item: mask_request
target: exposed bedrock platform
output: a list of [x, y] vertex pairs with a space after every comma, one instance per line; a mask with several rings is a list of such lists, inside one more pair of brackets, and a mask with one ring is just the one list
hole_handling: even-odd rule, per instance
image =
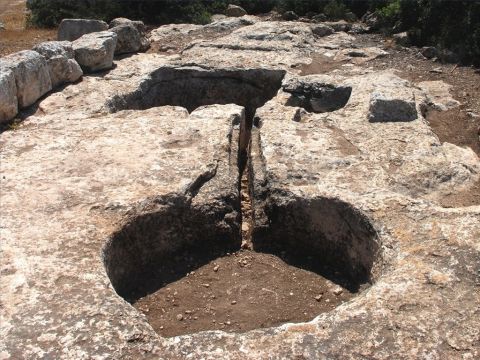
[[[194, 42], [177, 55], [141, 54], [115, 60], [117, 66], [107, 73], [88, 77], [42, 99], [18, 126], [0, 133], [1, 241], [0, 358], [114, 359], [326, 359], [337, 358], [420, 359], [480, 358], [479, 329], [480, 208], [477, 203], [458, 202], [447, 208], [441, 206], [443, 198], [460, 191], [467, 195], [480, 178], [480, 162], [473, 150], [440, 141], [425, 118], [421, 107], [431, 103], [439, 109], [452, 103], [441, 92], [407, 82], [390, 71], [373, 71], [364, 63], [386, 52], [377, 48], [357, 49], [354, 35], [340, 32], [320, 37], [309, 24], [296, 22], [267, 22], [257, 18], [226, 36]], [[247, 163], [252, 235], [248, 249], [241, 249], [241, 229], [245, 219], [241, 204], [240, 178]], [[312, 53], [327, 57], [335, 68], [328, 81], [298, 76], [299, 65], [311, 63]], [[255, 121], [250, 142], [249, 122]], [[288, 80], [303, 85], [288, 87]]]

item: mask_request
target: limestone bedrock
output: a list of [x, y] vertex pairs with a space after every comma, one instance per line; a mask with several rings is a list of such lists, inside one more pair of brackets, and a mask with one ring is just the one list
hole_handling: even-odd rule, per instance
[[[444, 195], [474, 186], [480, 175], [480, 161], [472, 150], [439, 141], [422, 115], [422, 107], [431, 102], [445, 104], [444, 91], [428, 94], [428, 86], [419, 87], [400, 78], [392, 71], [374, 72], [358, 63], [358, 50], [374, 58], [384, 52], [355, 48], [355, 36], [340, 31], [321, 37], [312, 32], [312, 25], [298, 22], [268, 22], [249, 16], [249, 22], [220, 20], [231, 27], [215, 40], [193, 40], [179, 55], [138, 54], [115, 61], [116, 67], [102, 75], [84, 76], [82, 80], [46, 97], [18, 127], [0, 134], [1, 242], [0, 359], [184, 359], [353, 359], [480, 358], [480, 277], [480, 206], [444, 208], [439, 205]], [[156, 334], [143, 316], [117, 294], [124, 272], [135, 268], [135, 262], [115, 264], [114, 234], [128, 226], [132, 218], [166, 213], [178, 203], [196, 213], [208, 214], [205, 233], [218, 233], [231, 244], [238, 244], [240, 235], [238, 154], [247, 149], [248, 123], [252, 122], [249, 166], [255, 211], [253, 241], [259, 243], [273, 239], [337, 252], [339, 260], [352, 273], [369, 279], [371, 287], [349, 301], [307, 323], [290, 324], [238, 334], [211, 331], [166, 339]], [[286, 90], [289, 84], [301, 84], [302, 94], [316, 88], [316, 100], [330, 83], [352, 90], [348, 98], [326, 112], [312, 112], [289, 102], [291, 94], [282, 90], [282, 76]], [[314, 53], [343, 60], [337, 71], [329, 73], [328, 83], [323, 76], [301, 79], [297, 66], [310, 63]], [[155, 95], [158, 89], [189, 89], [185, 71], [195, 79], [196, 98], [190, 100], [172, 96], [169, 105], [161, 100], [138, 101], [146, 94]], [[407, 116], [370, 121], [377, 116], [374, 94], [407, 107]], [[223, 76], [233, 88], [212, 105], [210, 96]], [[192, 25], [177, 25], [178, 37], [188, 36]], [[138, 258], [148, 257], [150, 243], [143, 243]], [[259, 98], [250, 101], [232, 96], [235, 92]], [[254, 118], [244, 107], [257, 108]], [[187, 222], [186, 229], [197, 231]], [[210, 32], [215, 24], [204, 26]]]

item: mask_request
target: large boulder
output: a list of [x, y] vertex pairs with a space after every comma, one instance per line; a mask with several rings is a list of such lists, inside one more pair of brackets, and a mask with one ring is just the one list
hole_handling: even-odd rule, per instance
[[98, 20], [82, 19], [64, 19], [60, 24], [58, 31], [58, 41], [73, 41], [78, 39], [84, 35], [91, 33], [104, 31], [108, 29], [108, 24], [103, 21]]
[[329, 22], [325, 22], [325, 26], [326, 25], [334, 29], [335, 32], [341, 32], [339, 31], [347, 32], [351, 30], [352, 26], [352, 24], [342, 20], [339, 21]]
[[35, 51], [29, 50], [25, 50], [5, 57], [0, 59], [0, 68], [9, 69], [13, 72], [15, 78], [18, 103], [20, 108], [28, 107], [37, 101], [41, 97], [52, 89], [52, 85], [49, 72], [48, 66], [45, 58]]
[[130, 23], [124, 23], [110, 29], [110, 31], [116, 33], [117, 37], [117, 42], [115, 50], [115, 54], [136, 53], [134, 52], [145, 51], [149, 45], [148, 41], [142, 34], [134, 24]]
[[141, 21], [131, 20], [127, 18], [114, 18], [109, 24], [109, 29], [112, 29], [118, 26], [126, 24], [130, 24], [134, 26], [142, 34], [146, 32], [146, 28], [144, 23]]
[[99, 33], [86, 34], [79, 39], [73, 42], [73, 47], [75, 54], [75, 59], [81, 66], [84, 72], [88, 73], [93, 72], [110, 69], [113, 67], [113, 59], [117, 41], [117, 33], [110, 31], [97, 32]]
[[287, 11], [282, 15], [282, 19], [286, 21], [294, 21], [299, 19], [299, 17], [295, 12], [291, 11]]
[[226, 15], [230, 17], [240, 17], [246, 15], [248, 15], [247, 14], [246, 10], [239, 6], [229, 4], [226, 11]]
[[318, 36], [321, 37], [327, 36], [332, 34], [335, 32], [333, 28], [324, 24], [316, 24], [311, 27], [313, 33]]
[[16, 94], [16, 90], [15, 77], [13, 73], [10, 69], [4, 69], [0, 68], [0, 124], [1, 124], [14, 118], [17, 113], [18, 109], [18, 103]]
[[54, 88], [63, 84], [77, 81], [84, 74], [81, 68], [74, 58], [74, 51], [71, 43], [66, 41], [63, 42], [55, 41], [41, 43], [33, 48], [33, 50], [41, 54], [47, 61], [53, 89]]

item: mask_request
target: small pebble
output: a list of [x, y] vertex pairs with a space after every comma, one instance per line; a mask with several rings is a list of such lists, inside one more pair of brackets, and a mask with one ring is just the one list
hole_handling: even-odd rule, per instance
[[337, 296], [341, 295], [343, 293], [343, 289], [340, 287], [339, 286], [335, 287], [332, 291], [334, 295], [335, 294]]
[[321, 301], [322, 297], [322, 295], [317, 295], [315, 298], [315, 299], [317, 302]]
[[206, 283], [208, 284], [202, 284], [205, 288], [209, 288], [210, 286], [210, 284]]
[[219, 269], [219, 265], [217, 265], [213, 268], [214, 272], [217, 272]]
[[178, 314], [176, 317], [178, 321], [182, 321], [183, 319], [183, 315], [182, 314]]
[[230, 302], [232, 303], [230, 304], [234, 305], [238, 302], [234, 300]]

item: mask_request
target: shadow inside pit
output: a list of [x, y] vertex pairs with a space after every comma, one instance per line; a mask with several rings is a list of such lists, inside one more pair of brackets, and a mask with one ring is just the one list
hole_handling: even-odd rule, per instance
[[176, 195], [159, 197], [145, 205], [149, 210], [141, 210], [139, 215], [132, 216], [123, 227], [110, 237], [103, 249], [103, 261], [110, 280], [117, 293], [126, 300], [133, 303], [140, 298], [154, 292], [160, 288], [185, 276], [191, 271], [222, 255], [240, 248], [240, 233], [234, 204], [224, 203], [198, 207], [193, 206], [188, 198]]
[[268, 219], [268, 227], [259, 227], [254, 231], [252, 240], [254, 251], [270, 253], [279, 257], [288, 264], [316, 273], [338, 284], [352, 292], [357, 292], [372, 282], [372, 270], [375, 263], [378, 259], [380, 244], [376, 231], [366, 216], [349, 204], [336, 199], [322, 198], [306, 199], [287, 196], [280, 201], [270, 200], [266, 203], [265, 214]]

